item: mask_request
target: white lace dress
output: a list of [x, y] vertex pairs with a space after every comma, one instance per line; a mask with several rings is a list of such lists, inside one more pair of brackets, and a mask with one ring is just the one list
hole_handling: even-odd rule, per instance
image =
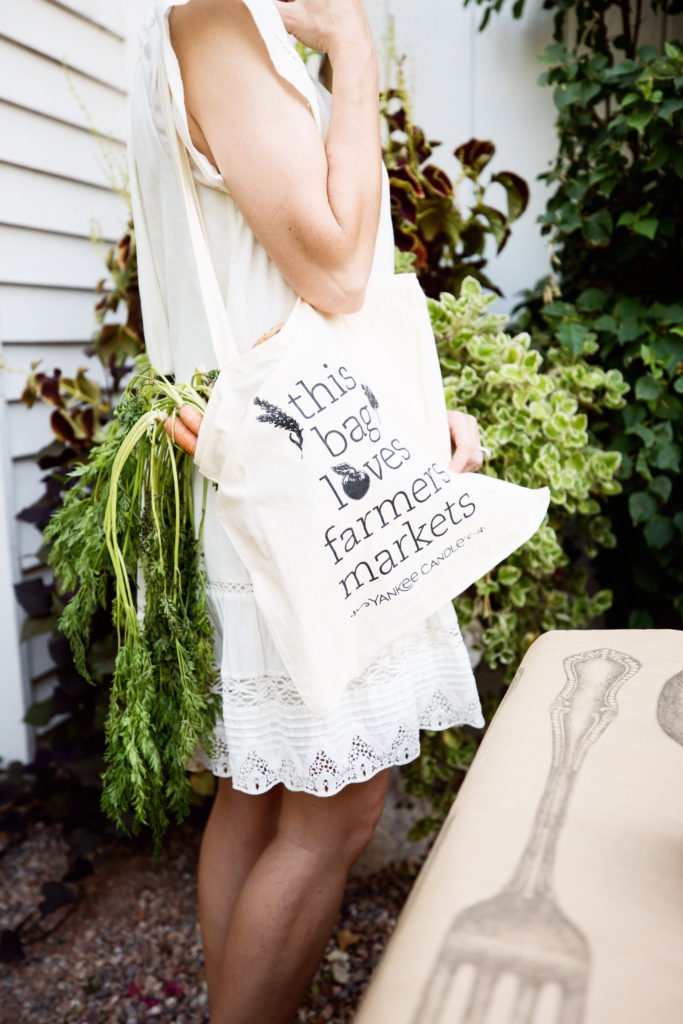
[[[386, 768], [408, 762], [419, 755], [419, 729], [443, 729], [457, 724], [484, 725], [470, 663], [453, 607], [448, 605], [385, 650], [364, 673], [347, 686], [334, 710], [322, 718], [313, 716], [295, 691], [256, 605], [249, 576], [219, 522], [213, 488], [209, 487], [203, 541], [209, 608], [216, 630], [217, 688], [222, 698], [222, 714], [210, 752], [198, 751], [199, 760], [217, 776], [231, 777], [235, 788], [256, 795], [282, 782], [288, 789], [329, 796]], [[183, 213], [156, 89], [156, 54], [163, 53], [171, 89], [176, 127], [189, 152], [204, 217], [209, 245], [238, 346], [243, 353], [271, 326], [286, 319], [297, 299], [242, 217], [216, 168], [192, 144], [185, 113], [182, 81], [168, 31], [168, 14], [175, 3], [156, 0], [144, 27], [133, 96], [130, 145], [142, 200], [134, 210], [136, 221], [144, 216], [150, 248], [137, 243], [143, 312], [154, 302], [163, 307], [168, 325], [165, 338], [147, 338], [153, 363], [187, 381], [197, 367], [214, 365]], [[302, 66], [271, 0], [248, 0], [247, 4], [278, 72], [299, 87]], [[386, 177], [373, 274], [393, 273], [393, 244]], [[315, 83], [323, 132], [329, 119], [330, 96]], [[196, 507], [201, 503], [202, 481], [196, 477]]]

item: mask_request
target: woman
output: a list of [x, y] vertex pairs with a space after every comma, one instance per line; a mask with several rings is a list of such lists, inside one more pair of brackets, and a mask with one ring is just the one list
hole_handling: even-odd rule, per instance
[[[168, 327], [165, 339], [147, 338], [153, 362], [187, 380], [197, 365], [214, 365], [159, 103], [156, 66], [163, 59], [170, 84], [176, 128], [189, 153], [212, 255], [240, 352], [289, 314], [297, 294], [322, 311], [339, 314], [360, 309], [370, 276], [393, 272], [393, 249], [386, 175], [382, 172], [378, 108], [379, 66], [361, 0], [158, 0], [145, 28], [134, 96], [131, 147], [139, 196], [135, 218], [145, 218], [150, 247], [138, 247], [143, 310], [158, 301]], [[209, 489], [204, 538], [208, 596], [217, 634], [223, 713], [210, 756], [201, 760], [220, 780], [199, 857], [199, 906], [212, 1024], [279, 1024], [289, 1021], [323, 954], [337, 914], [348, 870], [371, 836], [385, 801], [388, 769], [419, 754], [419, 729], [483, 724], [476, 690], [454, 611], [450, 605], [388, 649], [344, 693], [336, 708], [322, 720], [312, 717], [295, 692], [256, 607], [249, 576], [218, 522], [213, 491]], [[284, 28], [307, 45], [328, 54], [333, 74], [333, 94], [301, 87], [302, 68]], [[477, 470], [482, 463], [476, 423], [471, 416], [449, 414], [454, 450], [452, 470]], [[185, 410], [173, 429], [176, 441], [193, 453], [201, 420]]]

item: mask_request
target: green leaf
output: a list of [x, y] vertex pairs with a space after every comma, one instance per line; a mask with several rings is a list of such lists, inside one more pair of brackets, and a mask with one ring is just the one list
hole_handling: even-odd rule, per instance
[[561, 42], [555, 42], [547, 46], [538, 59], [547, 64], [561, 64], [567, 62], [571, 56], [565, 44]]
[[565, 194], [574, 202], [579, 203], [583, 200], [590, 186], [589, 179], [585, 177], [581, 177], [568, 182], [564, 190]]
[[35, 703], [29, 707], [24, 717], [24, 722], [35, 727], [40, 728], [44, 727], [48, 725], [53, 716], [53, 698], [50, 697], [43, 701]]
[[620, 104], [622, 109], [634, 102], [640, 100], [641, 96], [639, 92], [630, 91], [621, 99]]
[[481, 215], [486, 218], [491, 232], [496, 240], [499, 252], [501, 251], [509, 231], [505, 215], [500, 211], [486, 204], [478, 203], [473, 209], [473, 213]]
[[645, 314], [646, 308], [641, 300], [637, 297], [621, 295], [615, 305], [615, 311], [619, 318], [640, 317]]
[[576, 301], [577, 308], [588, 312], [592, 312], [603, 308], [608, 294], [602, 289], [592, 287], [584, 290], [580, 293]]
[[670, 544], [675, 536], [675, 527], [672, 519], [659, 515], [655, 515], [647, 524], [644, 529], [644, 534], [647, 542], [650, 547], [655, 550], [662, 550]]
[[631, 114], [627, 119], [627, 123], [629, 127], [633, 128], [642, 136], [646, 127], [648, 126], [654, 116], [654, 112], [652, 110], [644, 112]]
[[649, 611], [642, 609], [635, 609], [629, 614], [628, 623], [628, 629], [651, 629], [654, 625], [654, 619]]
[[516, 566], [508, 565], [504, 565], [499, 570], [497, 574], [498, 580], [503, 586], [512, 586], [519, 580], [522, 574], [520, 569]]
[[636, 525], [647, 521], [656, 515], [658, 508], [657, 502], [650, 494], [641, 491], [630, 494], [628, 504], [632, 522]]
[[659, 225], [659, 220], [656, 218], [645, 218], [645, 219], [633, 221], [633, 229], [635, 233], [653, 240], [656, 236]]
[[676, 444], [672, 442], [664, 442], [656, 447], [654, 451], [650, 456], [650, 463], [655, 467], [659, 469], [672, 471], [677, 474], [680, 470], [681, 460], [681, 448]]
[[673, 387], [676, 392], [683, 395], [683, 375], [679, 375], [674, 382]]
[[560, 83], [555, 89], [553, 93], [553, 100], [558, 111], [561, 112], [568, 106], [575, 102], [579, 99], [580, 91], [579, 86], [574, 83], [568, 85], [567, 83]]
[[618, 324], [616, 318], [610, 314], [604, 314], [594, 321], [593, 326], [595, 330], [611, 333], [616, 332]]
[[664, 475], [653, 477], [649, 484], [649, 490], [664, 503], [667, 502], [671, 494], [673, 486], [671, 478]]
[[638, 338], [642, 333], [643, 329], [641, 320], [637, 317], [625, 317], [619, 326], [617, 332], [620, 343], [625, 344]]
[[508, 206], [508, 220], [515, 220], [525, 211], [529, 200], [529, 188], [525, 180], [518, 175], [508, 171], [504, 171], [492, 176], [491, 182], [500, 184], [506, 191]]
[[608, 210], [602, 209], [588, 217], [583, 224], [583, 235], [588, 242], [596, 246], [602, 246], [607, 244], [611, 237], [613, 229], [613, 220], [611, 215]]
[[652, 429], [640, 423], [628, 427], [626, 433], [638, 436], [642, 440], [645, 447], [649, 448], [653, 447], [656, 441], [656, 436]]
[[673, 121], [673, 115], [683, 108], [683, 98], [671, 98], [664, 102], [659, 109], [659, 117], [671, 124]]
[[632, 404], [625, 406], [622, 415], [625, 425], [627, 429], [634, 426], [636, 424], [641, 423], [647, 418], [647, 411], [643, 406]]
[[655, 415], [660, 418], [670, 420], [679, 423], [683, 422], [683, 403], [674, 395], [666, 393], [662, 395], [655, 409]]
[[667, 387], [662, 380], [656, 380], [650, 373], [637, 379], [635, 386], [635, 395], [638, 400], [647, 401], [656, 401]]
[[575, 321], [568, 321], [561, 324], [556, 334], [557, 338], [562, 344], [566, 348], [575, 356], [579, 356], [585, 344], [595, 337], [593, 333], [583, 324]]

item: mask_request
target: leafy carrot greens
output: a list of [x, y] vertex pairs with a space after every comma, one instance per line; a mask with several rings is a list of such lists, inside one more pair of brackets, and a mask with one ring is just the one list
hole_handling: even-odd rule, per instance
[[110, 610], [119, 641], [106, 724], [102, 806], [107, 815], [122, 828], [137, 831], [142, 824], [151, 827], [157, 849], [171, 819], [180, 820], [188, 813], [190, 788], [185, 767], [200, 741], [209, 752], [218, 706], [212, 686], [216, 678], [212, 627], [208, 613], [200, 553], [207, 484], [205, 480], [201, 516], [196, 529], [191, 475], [192, 461], [166, 434], [163, 422], [183, 404], [204, 410], [212, 382], [210, 375], [196, 375], [191, 385], [176, 385], [155, 373], [145, 356], [137, 359], [138, 372], [128, 386], [101, 442], [92, 449], [88, 463], [73, 470], [61, 509], [52, 517], [44, 536], [50, 547], [49, 559], [63, 592], [70, 595], [58, 625], [70, 644], [78, 671], [90, 681], [87, 653], [93, 615], [113, 598]]

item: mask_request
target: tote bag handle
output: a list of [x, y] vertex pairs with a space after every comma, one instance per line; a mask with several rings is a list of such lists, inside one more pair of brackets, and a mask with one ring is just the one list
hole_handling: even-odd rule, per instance
[[158, 84], [162, 110], [170, 148], [186, 215], [194, 259], [217, 368], [221, 369], [240, 354], [236, 344], [209, 250], [201, 209], [186, 149], [176, 129], [171, 104], [171, 96], [162, 43], [158, 61]]

